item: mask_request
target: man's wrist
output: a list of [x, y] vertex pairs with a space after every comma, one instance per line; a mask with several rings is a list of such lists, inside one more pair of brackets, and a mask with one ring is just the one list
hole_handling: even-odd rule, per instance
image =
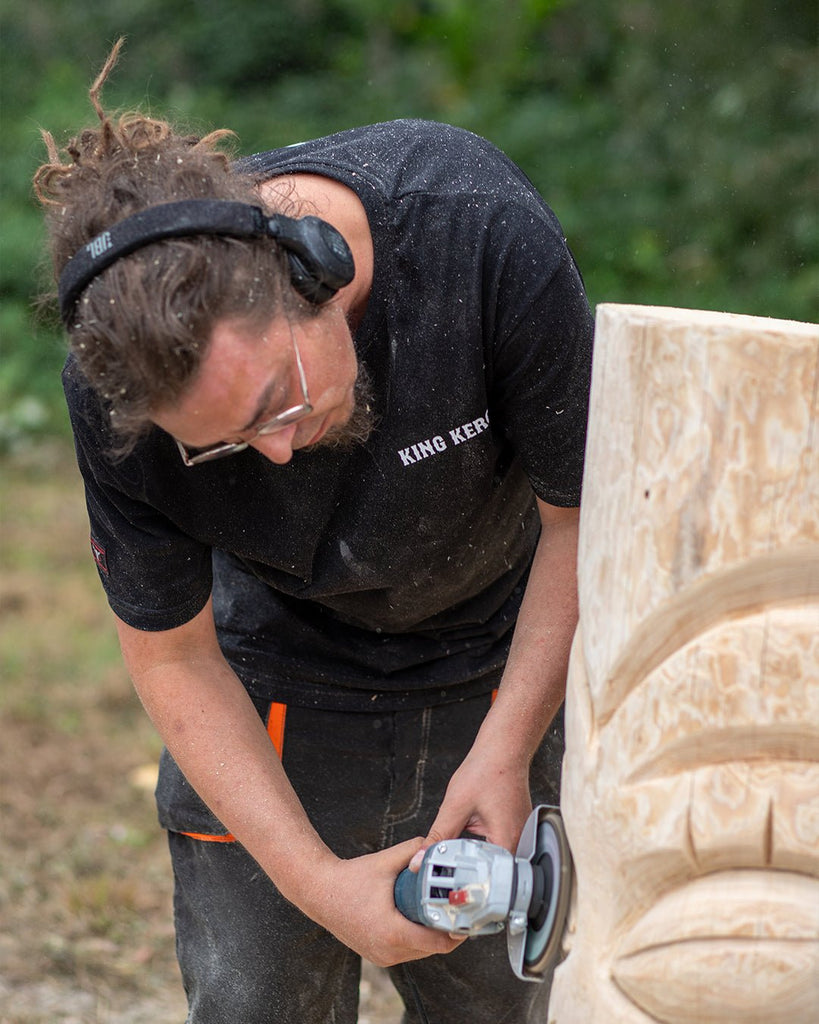
[[511, 687], [507, 687], [507, 694], [502, 697], [500, 693], [481, 726], [472, 749], [478, 747], [489, 760], [514, 766], [521, 766], [527, 769], [562, 702], [562, 697], [551, 700], [545, 695], [541, 701], [532, 700], [530, 695], [525, 701], [510, 695]]

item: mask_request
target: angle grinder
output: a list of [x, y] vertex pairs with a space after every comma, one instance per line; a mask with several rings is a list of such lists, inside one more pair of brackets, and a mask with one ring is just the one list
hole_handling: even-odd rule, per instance
[[515, 855], [501, 847], [480, 839], [463, 838], [439, 842], [427, 850], [418, 873], [404, 869], [396, 880], [394, 891], [396, 907], [411, 921], [447, 932], [471, 937], [497, 933], [506, 929], [509, 958], [514, 973], [523, 980], [540, 981], [562, 960], [561, 941], [568, 912], [572, 881], [571, 856], [559, 808], [541, 804], [535, 808], [525, 824]]

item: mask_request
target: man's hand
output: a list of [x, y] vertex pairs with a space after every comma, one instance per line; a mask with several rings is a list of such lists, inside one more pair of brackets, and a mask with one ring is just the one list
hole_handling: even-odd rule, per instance
[[449, 953], [464, 941], [463, 937], [453, 938], [446, 934], [408, 921], [395, 907], [393, 892], [396, 878], [423, 843], [422, 839], [414, 839], [376, 853], [346, 860], [329, 855], [312, 872], [313, 881], [310, 891], [297, 901], [301, 909], [346, 945], [374, 964], [384, 967], [437, 954]]
[[523, 827], [532, 807], [529, 788], [529, 766], [527, 757], [522, 758], [509, 751], [494, 757], [477, 742], [450, 781], [443, 802], [424, 842], [424, 848], [444, 839], [456, 838], [467, 831], [514, 852]]

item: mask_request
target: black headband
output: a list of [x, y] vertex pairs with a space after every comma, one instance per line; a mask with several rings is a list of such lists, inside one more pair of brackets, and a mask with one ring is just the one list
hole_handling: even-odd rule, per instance
[[151, 243], [168, 238], [207, 234], [249, 239], [267, 237], [275, 240], [284, 249], [288, 259], [291, 283], [310, 303], [319, 304], [327, 301], [354, 277], [354, 264], [351, 252], [343, 236], [327, 222], [312, 216], [296, 219], [277, 214], [270, 217], [259, 207], [241, 202], [205, 199], [179, 201], [152, 207], [124, 219], [98, 235], [78, 251], [67, 263], [60, 277], [58, 290], [60, 311], [63, 322], [69, 324], [77, 301], [91, 280], [117, 260]]

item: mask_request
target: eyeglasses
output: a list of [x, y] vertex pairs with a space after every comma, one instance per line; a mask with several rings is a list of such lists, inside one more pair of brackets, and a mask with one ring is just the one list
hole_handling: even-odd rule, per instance
[[271, 435], [306, 417], [314, 410], [309, 398], [306, 378], [297, 344], [291, 330], [291, 335], [302, 396], [302, 402], [279, 413], [258, 427], [252, 437], [247, 440], [221, 442], [204, 448], [189, 448], [177, 439], [176, 443], [185, 466], [189, 467], [218, 459], [242, 452], [258, 437]]

